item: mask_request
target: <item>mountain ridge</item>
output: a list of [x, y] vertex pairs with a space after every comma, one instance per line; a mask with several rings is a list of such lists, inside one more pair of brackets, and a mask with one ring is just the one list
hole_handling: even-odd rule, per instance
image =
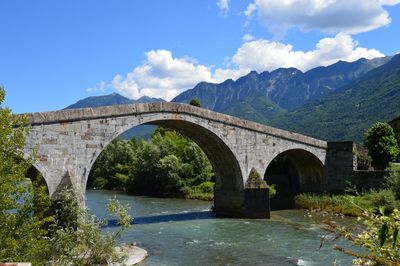
[[[400, 71], [396, 72], [400, 67], [400, 54], [392, 56], [370, 60], [362, 59], [352, 62], [339, 61], [329, 66], [314, 68], [304, 72], [294, 68], [279, 68], [270, 72], [266, 71], [259, 73], [252, 71], [235, 81], [228, 79], [218, 84], [203, 82], [198, 83], [193, 89], [186, 91], [174, 98], [172, 102], [188, 102], [194, 98], [199, 99], [205, 108], [276, 127], [327, 140], [360, 140], [363, 131], [378, 119], [389, 121], [396, 115], [400, 115], [400, 99]], [[137, 100], [132, 100], [115, 93], [104, 96], [88, 97], [68, 107], [87, 105], [87, 107], [144, 102], [164, 101], [156, 98], [141, 98]], [[144, 127], [150, 127], [138, 134], [147, 137], [153, 132], [149, 125]], [[129, 138], [138, 133], [131, 131], [124, 138]], [[382, 104], [391, 108], [391, 110], [382, 109]], [[358, 105], [356, 109], [353, 104]]]

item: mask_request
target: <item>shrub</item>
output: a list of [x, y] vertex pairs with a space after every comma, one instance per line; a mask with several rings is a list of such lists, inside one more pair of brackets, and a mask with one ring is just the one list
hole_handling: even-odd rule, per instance
[[372, 190], [368, 193], [367, 193], [363, 196], [366, 201], [370, 202], [369, 206], [364, 206], [367, 207], [371, 207], [377, 209], [383, 208], [385, 213], [390, 213], [395, 209], [396, 205], [396, 200], [395, 195], [392, 190], [388, 189], [383, 189], [379, 191], [376, 191]]
[[360, 170], [369, 170], [372, 165], [372, 158], [367, 154], [357, 152], [356, 157], [357, 155], [357, 169]]
[[214, 193], [214, 184], [215, 186], [214, 182], [209, 181], [205, 181], [207, 182], [204, 182], [197, 186], [196, 189], [203, 193]]
[[276, 185], [274, 184], [268, 186], [269, 190], [269, 198], [271, 199], [275, 197], [277, 193]]
[[397, 200], [400, 200], [400, 165], [392, 164], [389, 169], [389, 173], [385, 178], [385, 187], [393, 191]]
[[81, 265], [85, 266], [94, 265], [106, 265], [114, 263], [122, 263], [125, 257], [115, 250], [115, 241], [125, 229], [130, 226], [131, 218], [127, 212], [127, 208], [120, 205], [118, 201], [114, 199], [109, 202], [107, 206], [109, 213], [114, 217], [118, 218], [120, 226], [118, 230], [102, 235], [101, 227], [106, 225], [106, 221], [98, 220], [86, 210], [79, 208], [75, 195], [72, 190], [64, 190], [59, 194], [60, 208], [56, 215], [63, 220], [62, 226], [56, 226], [49, 240], [50, 244], [50, 256], [49, 260], [51, 265]]

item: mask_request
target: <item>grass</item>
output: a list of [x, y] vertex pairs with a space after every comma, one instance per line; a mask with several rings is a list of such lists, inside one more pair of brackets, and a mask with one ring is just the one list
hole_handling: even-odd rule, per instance
[[187, 199], [191, 199], [207, 201], [213, 201], [214, 199], [214, 193], [208, 193], [192, 191], [191, 192], [185, 195], [186, 200]]
[[366, 209], [375, 209], [384, 208], [385, 212], [389, 213], [399, 206], [399, 201], [396, 201], [393, 191], [386, 189], [380, 190], [371, 190], [362, 194], [350, 195], [332, 195], [326, 194], [318, 195], [320, 194], [303, 193], [295, 197], [295, 205], [297, 208], [324, 211], [334, 213], [338, 213], [350, 216], [358, 216], [362, 214], [362, 210], [359, 208]]

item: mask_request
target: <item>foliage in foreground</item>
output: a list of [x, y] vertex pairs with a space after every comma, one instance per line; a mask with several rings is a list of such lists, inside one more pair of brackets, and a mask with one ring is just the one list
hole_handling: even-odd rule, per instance
[[89, 186], [105, 189], [126, 191], [135, 194], [158, 196], [181, 197], [207, 199], [212, 199], [214, 185], [212, 181], [214, 175], [212, 171], [212, 167], [208, 159], [198, 145], [173, 130], [158, 128], [149, 141], [137, 141], [134, 139], [127, 141], [119, 139], [114, 140], [100, 155], [96, 161], [91, 171], [89, 178]]
[[65, 190], [60, 193], [60, 208], [57, 214], [63, 224], [56, 227], [49, 241], [50, 246], [49, 251], [50, 256], [49, 261], [54, 265], [80, 265], [84, 266], [95, 265], [107, 265], [111, 263], [120, 263], [124, 261], [125, 256], [115, 250], [115, 241], [122, 233], [126, 229], [130, 226], [131, 218], [127, 213], [127, 209], [114, 199], [110, 200], [107, 206], [109, 213], [114, 217], [118, 218], [120, 227], [116, 231], [105, 233], [101, 232], [101, 227], [106, 225], [108, 221], [99, 220], [93, 215], [78, 206], [78, 202], [72, 190]]
[[[0, 261], [25, 261], [40, 262], [44, 260], [46, 255], [42, 251], [47, 249], [48, 244], [45, 238], [47, 232], [43, 229], [45, 224], [51, 221], [51, 218], [46, 218], [45, 214], [50, 202], [47, 197], [46, 190], [40, 186], [40, 176], [35, 176], [32, 185], [26, 179], [26, 175], [31, 165], [30, 160], [23, 160], [24, 155], [22, 151], [25, 143], [25, 137], [29, 128], [21, 127], [14, 128], [18, 125], [25, 124], [26, 120], [22, 117], [17, 118], [13, 116], [11, 110], [0, 106]], [[4, 88], [0, 87], [0, 104], [2, 104], [5, 94]]]
[[343, 236], [357, 245], [365, 248], [369, 253], [362, 253], [349, 250], [339, 246], [335, 246], [334, 248], [356, 258], [353, 262], [356, 265], [380, 265], [395, 266], [400, 265], [400, 245], [398, 240], [400, 225], [400, 212], [398, 209], [394, 209], [390, 215], [385, 215], [382, 210], [378, 213], [364, 209], [362, 211], [362, 217], [358, 217], [358, 221], [363, 223], [364, 226], [362, 231], [357, 233], [358, 229], [349, 227], [339, 227], [333, 222], [326, 221], [326, 230], [336, 233], [341, 236]]
[[[120, 261], [124, 258], [114, 250], [115, 240], [131, 222], [126, 210], [114, 200], [109, 203], [108, 207], [110, 212], [119, 218], [121, 227], [115, 233], [102, 234], [100, 225], [104, 224], [98, 221], [86, 211], [79, 208], [76, 199], [70, 191], [64, 191], [59, 199], [59, 206], [62, 210], [50, 217], [48, 212], [52, 202], [48, 196], [46, 187], [42, 183], [42, 176], [31, 174], [32, 159], [24, 159], [23, 149], [25, 144], [25, 137], [30, 128], [20, 126], [26, 124], [26, 118], [13, 116], [11, 110], [0, 106], [0, 254], [0, 262], [30, 261], [34, 265], [94, 265], [105, 264]], [[4, 88], [0, 87], [0, 105], [3, 101], [5, 94]]]

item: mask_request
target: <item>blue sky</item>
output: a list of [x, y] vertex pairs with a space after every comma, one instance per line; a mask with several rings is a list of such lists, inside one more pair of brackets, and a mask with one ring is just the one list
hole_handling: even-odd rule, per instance
[[398, 39], [400, 34], [400, 0], [200, 0], [196, 1], [178, 0], [117, 0], [111, 1], [99, 0], [37, 1], [24, 0], [1, 0], [0, 7], [2, 17], [0, 25], [0, 82], [7, 90], [5, 105], [18, 113], [61, 109], [85, 97], [117, 92], [131, 98], [138, 98], [144, 95], [163, 98], [168, 100], [201, 81], [220, 82], [228, 78], [236, 79], [252, 70], [260, 71], [270, 71], [279, 67], [296, 67], [304, 71], [320, 65], [328, 65], [339, 60], [353, 61], [362, 57], [371, 58], [399, 53]]

